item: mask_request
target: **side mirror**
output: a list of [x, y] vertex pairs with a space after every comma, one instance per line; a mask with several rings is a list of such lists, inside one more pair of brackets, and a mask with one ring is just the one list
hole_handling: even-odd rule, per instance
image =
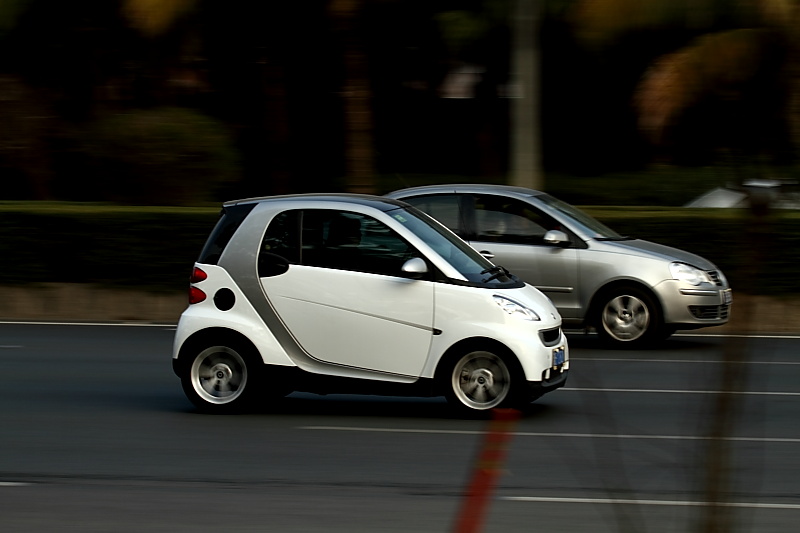
[[426, 262], [422, 258], [416, 257], [407, 260], [401, 268], [402, 273], [407, 277], [413, 279], [419, 279], [429, 272]]
[[569, 244], [569, 240], [565, 232], [558, 230], [550, 230], [545, 233], [543, 238], [544, 244], [554, 245], [558, 245], [563, 246]]

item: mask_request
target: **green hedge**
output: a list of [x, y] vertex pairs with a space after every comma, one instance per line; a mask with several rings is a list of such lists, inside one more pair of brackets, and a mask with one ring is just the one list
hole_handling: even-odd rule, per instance
[[0, 284], [18, 284], [46, 282], [93, 283], [105, 286], [118, 286], [159, 291], [185, 290], [191, 268], [218, 216], [219, 208], [139, 208], [135, 207], [52, 205], [30, 207], [0, 206], [0, 252], [5, 259], [4, 266], [0, 271]]
[[[191, 267], [219, 215], [219, 207], [197, 208], [120, 207], [99, 205], [43, 204], [25, 205], [10, 203], [0, 205], [0, 252], [5, 260], [0, 271], [0, 284], [27, 284], [45, 282], [93, 283], [101, 285], [160, 291], [185, 290]], [[775, 212], [759, 220], [746, 211], [632, 207], [584, 207], [585, 211], [621, 233], [673, 246], [702, 255], [715, 263], [730, 279], [736, 291], [752, 294], [791, 295], [800, 294], [797, 266], [800, 260], [800, 212]]]

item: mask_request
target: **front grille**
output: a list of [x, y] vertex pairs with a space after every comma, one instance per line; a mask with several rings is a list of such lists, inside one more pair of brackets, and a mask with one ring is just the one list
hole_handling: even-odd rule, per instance
[[708, 275], [715, 284], [717, 286], [722, 286], [722, 283], [720, 279], [719, 274], [717, 271], [706, 271]]
[[718, 305], [716, 306], [689, 306], [690, 311], [694, 317], [700, 320], [706, 320], [727, 319], [729, 314], [729, 305]]
[[560, 327], [547, 330], [540, 331], [540, 337], [542, 341], [545, 346], [552, 346], [558, 343], [561, 337], [561, 331]]

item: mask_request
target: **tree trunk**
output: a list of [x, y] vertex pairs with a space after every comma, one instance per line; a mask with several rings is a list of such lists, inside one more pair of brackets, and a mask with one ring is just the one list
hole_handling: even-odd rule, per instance
[[361, 8], [360, 0], [333, 0], [330, 10], [336, 29], [342, 40], [345, 81], [342, 90], [345, 137], [345, 158], [346, 188], [348, 192], [373, 194], [377, 192], [373, 143], [373, 120], [371, 104], [372, 96], [367, 65], [367, 58], [357, 30], [356, 18]]

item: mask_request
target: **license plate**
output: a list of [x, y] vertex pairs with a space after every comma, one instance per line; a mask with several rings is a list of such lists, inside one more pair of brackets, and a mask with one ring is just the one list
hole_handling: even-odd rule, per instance
[[722, 295], [723, 303], [726, 305], [731, 304], [732, 300], [732, 293], [731, 289], [727, 289], [723, 291], [722, 290]]
[[558, 367], [562, 365], [565, 361], [565, 350], [563, 346], [557, 348], [553, 350], [553, 367]]

